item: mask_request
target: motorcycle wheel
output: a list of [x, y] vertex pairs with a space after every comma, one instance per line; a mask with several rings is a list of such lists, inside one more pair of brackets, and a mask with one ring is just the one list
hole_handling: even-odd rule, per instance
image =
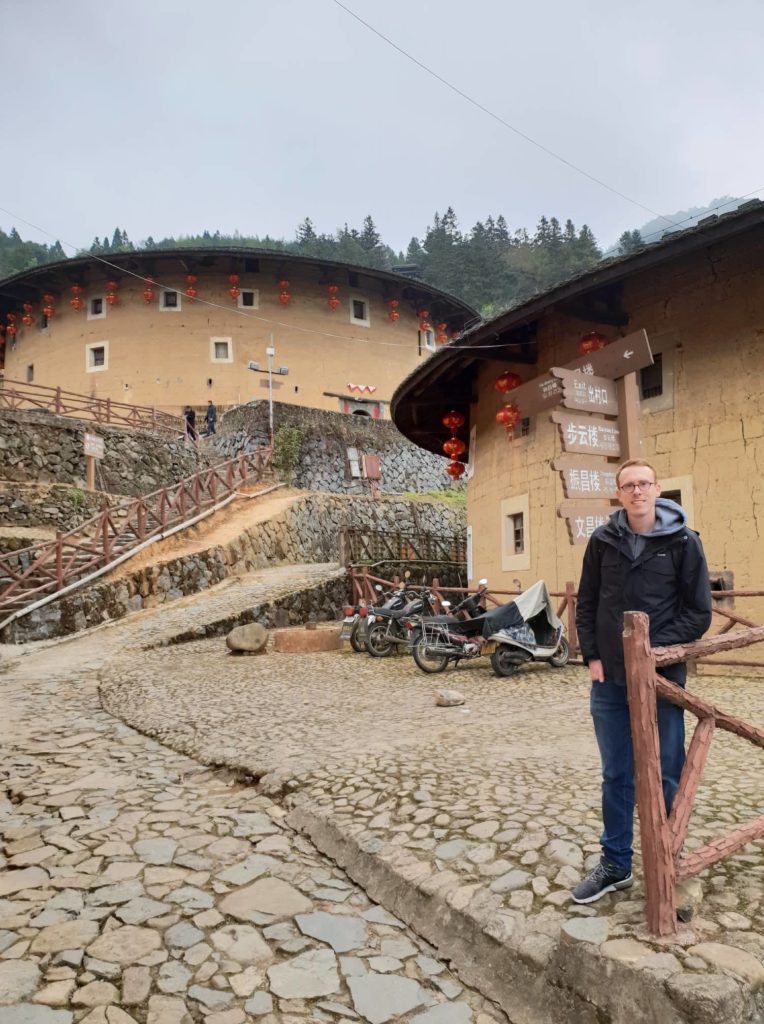
[[442, 672], [446, 669], [449, 660], [447, 655], [434, 652], [428, 649], [423, 637], [421, 637], [413, 643], [412, 651], [413, 657], [417, 665], [423, 672], [431, 674]]
[[519, 667], [518, 663], [514, 660], [509, 660], [514, 657], [511, 646], [499, 644], [494, 652], [490, 657], [491, 665], [496, 676], [501, 677], [509, 677], [515, 674]]
[[365, 653], [367, 649], [365, 641], [359, 638], [358, 633], [359, 631], [357, 623], [353, 628], [350, 635], [349, 640], [350, 645], [353, 651], [357, 653]]
[[569, 662], [569, 647], [567, 639], [563, 637], [560, 641], [559, 645], [554, 655], [549, 660], [549, 664], [556, 668], [564, 667]]
[[368, 632], [366, 640], [366, 650], [372, 657], [383, 658], [392, 655], [395, 646], [387, 637], [387, 627], [385, 623], [379, 623], [373, 625]]

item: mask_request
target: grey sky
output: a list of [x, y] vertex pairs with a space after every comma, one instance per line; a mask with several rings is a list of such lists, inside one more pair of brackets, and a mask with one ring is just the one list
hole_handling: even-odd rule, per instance
[[[490, 213], [504, 213], [511, 227], [533, 227], [541, 213], [589, 223], [603, 245], [652, 217], [541, 153], [442, 86], [341, 11], [331, 0], [151, 0], [0, 0], [3, 96], [3, 158], [0, 167], [0, 205], [79, 247], [122, 226], [134, 241], [211, 229], [292, 238], [297, 223], [309, 214], [319, 231], [333, 231], [345, 221], [357, 226], [371, 212], [387, 243], [404, 249], [412, 233], [421, 235], [435, 212], [453, 204], [464, 230]], [[704, 203], [721, 194], [741, 195], [764, 186], [764, 5], [758, 0], [641, 0], [639, 4], [592, 0], [522, 3], [517, 0], [344, 0], [349, 7], [461, 89], [539, 141], [659, 213]], [[49, 240], [0, 212], [0, 228], [16, 225], [24, 238]]]

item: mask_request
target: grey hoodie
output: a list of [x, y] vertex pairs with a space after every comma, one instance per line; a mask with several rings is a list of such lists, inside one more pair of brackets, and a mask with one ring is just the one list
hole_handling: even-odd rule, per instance
[[621, 508], [614, 512], [610, 518], [623, 533], [628, 541], [633, 559], [638, 558], [644, 550], [646, 537], [653, 537], [668, 536], [681, 530], [687, 524], [687, 516], [682, 507], [672, 500], [658, 497], [655, 505], [656, 520], [652, 529], [644, 533], [635, 533], [630, 527], [626, 510]]

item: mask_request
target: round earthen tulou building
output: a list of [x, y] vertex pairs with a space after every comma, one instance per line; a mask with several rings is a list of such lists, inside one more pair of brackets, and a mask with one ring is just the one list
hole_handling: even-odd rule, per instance
[[79, 257], [29, 269], [0, 282], [0, 340], [6, 382], [49, 387], [178, 413], [187, 404], [201, 409], [211, 400], [222, 410], [268, 395], [270, 361], [273, 398], [281, 402], [383, 418], [396, 385], [432, 353], [480, 319], [474, 309], [460, 300], [405, 275], [278, 252], [226, 247], [162, 250]]

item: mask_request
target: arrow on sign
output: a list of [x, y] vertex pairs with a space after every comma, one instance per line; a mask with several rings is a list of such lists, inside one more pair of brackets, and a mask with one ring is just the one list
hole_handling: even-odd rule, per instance
[[623, 355], [625, 359], [630, 359], [633, 355], [634, 354], [633, 350], [626, 350]]

